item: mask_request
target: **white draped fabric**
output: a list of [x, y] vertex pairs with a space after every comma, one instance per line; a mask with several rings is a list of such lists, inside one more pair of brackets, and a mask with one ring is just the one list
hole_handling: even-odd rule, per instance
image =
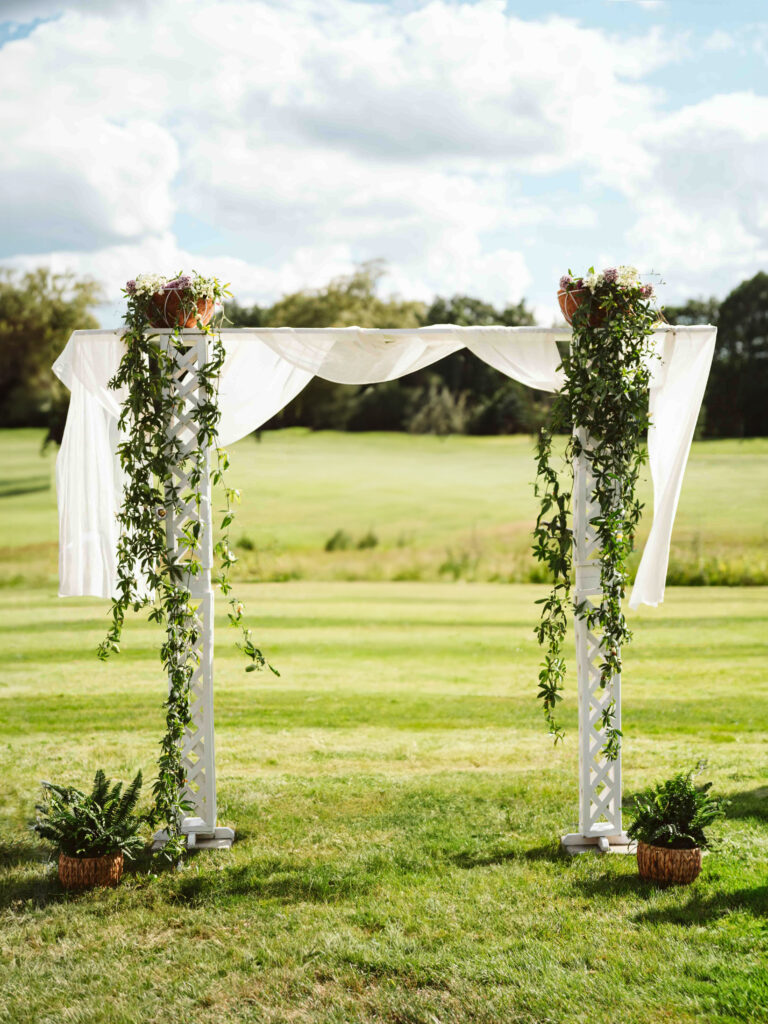
[[[569, 339], [569, 329], [489, 327], [457, 327], [448, 325], [409, 330], [254, 328], [222, 331], [226, 359], [222, 369], [219, 397], [221, 411], [220, 440], [226, 446], [258, 428], [292, 400], [314, 376], [346, 384], [370, 384], [394, 379], [420, 369], [464, 347], [507, 376], [539, 390], [556, 391], [561, 384], [557, 341]], [[120, 330], [75, 331], [52, 369], [72, 393], [57, 469], [60, 536], [59, 561], [61, 596], [113, 596], [116, 579], [117, 514], [123, 482], [116, 452], [121, 394], [108, 389], [108, 381], [117, 369], [123, 349]], [[654, 491], [654, 517], [629, 606], [656, 605], [663, 599], [671, 533], [689, 450], [713, 354], [716, 332], [713, 327], [661, 328], [654, 337], [660, 360], [654, 360], [650, 404], [653, 425], [649, 434], [649, 459]]]

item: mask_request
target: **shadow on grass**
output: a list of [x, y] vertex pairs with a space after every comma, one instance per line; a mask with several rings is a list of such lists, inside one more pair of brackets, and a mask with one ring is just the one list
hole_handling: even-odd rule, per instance
[[51, 864], [54, 859], [50, 851], [30, 839], [23, 838], [15, 839], [11, 838], [0, 843], [0, 909], [16, 909], [30, 902], [35, 906], [43, 906], [63, 894], [54, 868], [49, 866], [42, 876], [39, 870], [41, 866]]
[[208, 874], [181, 879], [174, 895], [174, 901], [194, 905], [206, 902], [227, 901], [232, 898], [250, 897], [290, 903], [333, 903], [357, 896], [379, 883], [381, 878], [370, 865], [361, 864], [346, 870], [330, 864], [302, 864], [279, 858], [270, 858]]
[[647, 923], [654, 924], [667, 923], [688, 926], [697, 925], [726, 916], [732, 912], [743, 911], [764, 919], [768, 914], [768, 884], [749, 889], [742, 889], [732, 892], [718, 893], [712, 896], [705, 897], [694, 891], [685, 905], [676, 907], [650, 908], [636, 915], [633, 919], [638, 923]]
[[0, 869], [16, 868], [29, 863], [40, 863], [49, 859], [50, 849], [42, 845], [31, 837], [13, 837], [0, 840]]
[[654, 884], [643, 880], [637, 873], [626, 875], [618, 875], [608, 874], [595, 878], [579, 878], [574, 880], [573, 886], [589, 898], [602, 897], [650, 896], [657, 888]]
[[729, 803], [726, 809], [726, 818], [731, 819], [755, 819], [759, 821], [768, 822], [768, 786], [763, 786], [750, 791], [733, 794], [729, 798]]
[[516, 851], [510, 848], [501, 848], [482, 850], [476, 848], [462, 851], [452, 855], [448, 859], [460, 868], [467, 869], [497, 865], [514, 861], [519, 861], [556, 863], [565, 862], [568, 858], [558, 843], [550, 843], [538, 847]]
[[526, 850], [524, 854], [525, 859], [529, 861], [542, 861], [552, 863], [562, 863], [569, 862], [571, 859], [559, 842], [555, 841], [544, 845]]
[[466, 869], [471, 869], [503, 864], [518, 859], [520, 854], [511, 849], [491, 849], [487, 850], [471, 849], [452, 854], [448, 859], [459, 868]]
[[51, 489], [51, 482], [50, 477], [37, 475], [25, 478], [3, 479], [0, 480], [0, 499], [19, 496], [43, 491], [47, 491]]

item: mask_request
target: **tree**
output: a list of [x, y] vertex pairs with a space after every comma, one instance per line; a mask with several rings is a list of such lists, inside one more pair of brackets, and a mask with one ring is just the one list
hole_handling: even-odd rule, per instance
[[[315, 429], [438, 431], [470, 429], [477, 433], [533, 430], [541, 419], [547, 399], [510, 380], [466, 351], [458, 352], [426, 369], [387, 384], [365, 388], [355, 388], [316, 379], [268, 425], [273, 426], [305, 425]], [[356, 326], [376, 328], [412, 328], [445, 322], [461, 326], [532, 325], [535, 319], [523, 301], [499, 309], [481, 299], [464, 295], [436, 297], [428, 308], [421, 302], [379, 297], [376, 289], [386, 269], [380, 260], [362, 264], [353, 274], [335, 279], [321, 289], [293, 292], [269, 307], [242, 308], [234, 303], [227, 304], [227, 316], [237, 326], [276, 326], [309, 327]]]
[[[227, 304], [226, 314], [235, 326], [294, 327], [335, 327], [356, 326], [372, 328], [405, 328], [421, 326], [426, 308], [423, 303], [391, 297], [383, 300], [375, 292], [385, 269], [382, 261], [371, 261], [360, 265], [352, 274], [335, 278], [322, 288], [303, 290], [288, 294], [269, 307], [245, 309], [234, 304]], [[392, 429], [403, 429], [402, 419], [407, 403], [398, 398], [387, 416], [379, 403], [368, 396], [363, 401], [363, 408], [357, 410], [357, 401], [362, 389], [314, 378], [304, 391], [267, 425], [272, 427], [302, 425], [317, 429], [346, 429], [350, 424], [355, 429], [375, 429], [382, 421]], [[377, 426], [367, 425], [366, 409], [370, 410], [372, 420]]]
[[[511, 380], [467, 351], [462, 350], [451, 355], [431, 368], [431, 373], [438, 375], [457, 403], [463, 396], [466, 407], [466, 422], [471, 433], [482, 434], [509, 433], [534, 429], [541, 416], [541, 410], [535, 411], [535, 403], [543, 399], [543, 395], [536, 395], [519, 382]], [[454, 324], [458, 326], [519, 326], [534, 325], [535, 318], [522, 301], [499, 310], [489, 303], [473, 297], [458, 294], [448, 298], [436, 297], [426, 313], [425, 324]]]
[[663, 311], [666, 318], [670, 324], [685, 326], [701, 324], [717, 325], [721, 303], [714, 297], [708, 298], [691, 299], [682, 305], [664, 307]]
[[93, 280], [78, 280], [73, 274], [54, 274], [43, 267], [23, 274], [9, 270], [0, 270], [0, 426], [47, 425], [52, 415], [66, 409], [67, 393], [51, 372], [51, 366], [73, 330], [98, 327], [98, 323], [90, 311], [101, 299], [101, 288]]
[[751, 279], [743, 282], [729, 294], [720, 307], [717, 345], [706, 398], [707, 410], [706, 431], [713, 436], [765, 436], [768, 432], [768, 274], [760, 272]]

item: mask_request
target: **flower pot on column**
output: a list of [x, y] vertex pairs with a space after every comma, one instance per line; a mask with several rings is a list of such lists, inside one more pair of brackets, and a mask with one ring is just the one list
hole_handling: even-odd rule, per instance
[[181, 290], [164, 290], [153, 294], [149, 304], [148, 313], [151, 326], [171, 328], [177, 326], [184, 328], [194, 328], [200, 320], [204, 326], [209, 323], [214, 311], [214, 301], [206, 298], [194, 298], [189, 292]]

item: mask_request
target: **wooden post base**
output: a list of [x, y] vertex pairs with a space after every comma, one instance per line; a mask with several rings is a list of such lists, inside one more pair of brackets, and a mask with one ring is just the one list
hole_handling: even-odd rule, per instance
[[620, 834], [587, 836], [576, 833], [566, 834], [561, 837], [561, 847], [570, 855], [590, 852], [594, 853], [635, 854], [637, 844], [630, 840], [625, 832], [618, 833]]
[[[201, 849], [230, 849], [234, 841], [235, 833], [233, 829], [223, 826], [217, 826], [212, 830], [200, 818], [186, 818], [182, 826], [182, 830], [187, 836], [187, 846], [188, 850]], [[151, 850], [156, 851], [162, 849], [168, 839], [166, 830], [159, 830], [154, 834]]]

